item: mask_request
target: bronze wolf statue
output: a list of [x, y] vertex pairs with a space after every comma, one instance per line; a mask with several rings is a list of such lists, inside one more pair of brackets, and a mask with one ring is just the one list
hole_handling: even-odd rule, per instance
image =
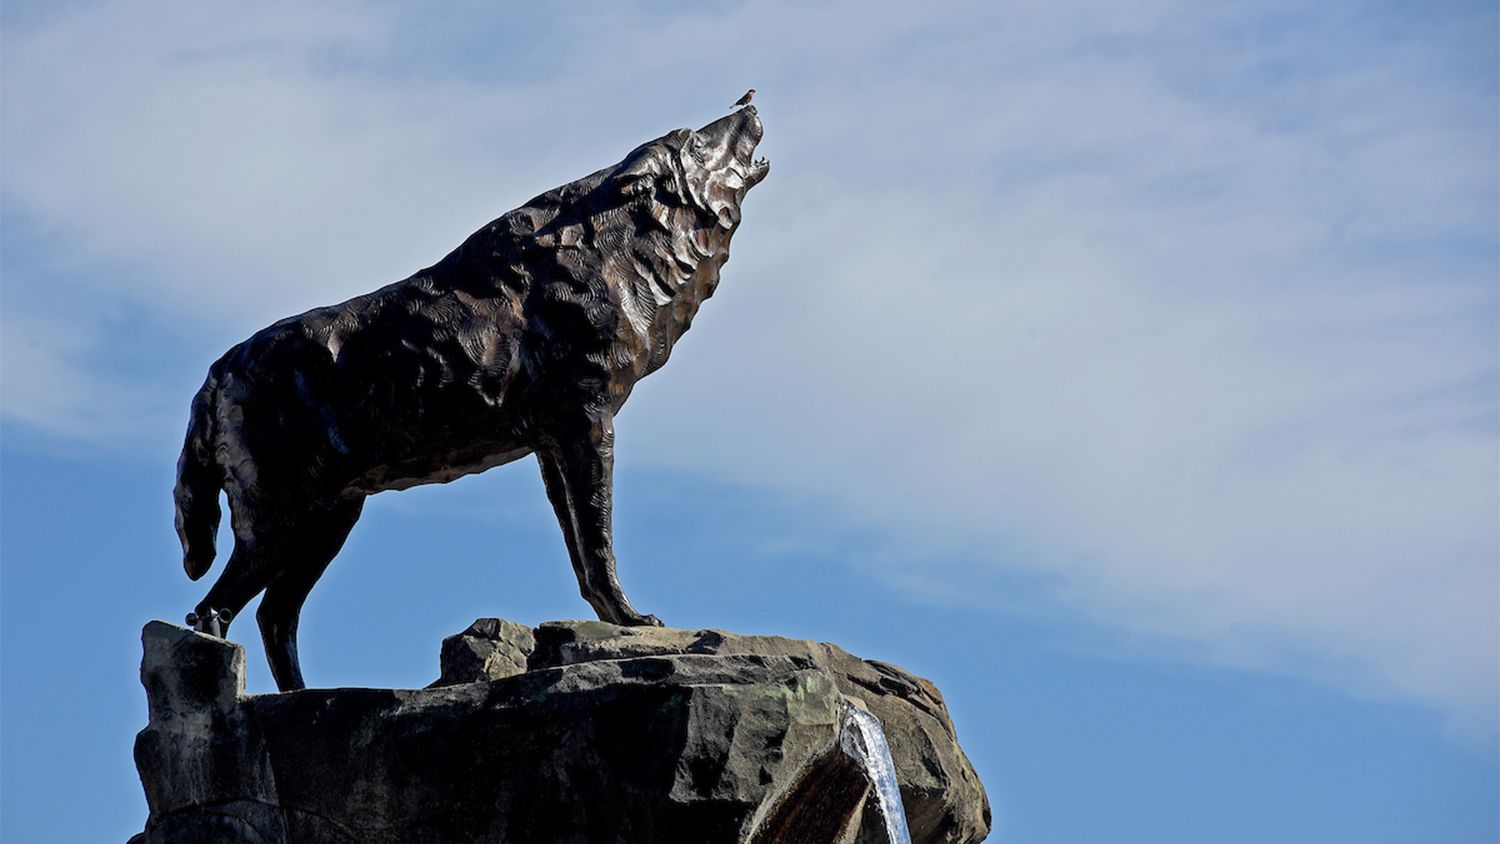
[[342, 546], [369, 494], [454, 479], [535, 454], [584, 598], [602, 620], [627, 625], [661, 624], [632, 607], [617, 578], [611, 538], [613, 419], [639, 379], [661, 367], [719, 280], [746, 193], [768, 174], [769, 162], [752, 157], [764, 131], [754, 107], [744, 107], [698, 130], [679, 129], [635, 149], [622, 162], [537, 197], [479, 230], [436, 265], [372, 293], [276, 322], [233, 348], [215, 363], [194, 399], [175, 489], [176, 522], [189, 578], [201, 578], [213, 563], [222, 489], [229, 503], [235, 545], [223, 572], [187, 620], [199, 630], [221, 634], [254, 596], [264, 590], [257, 620], [275, 681], [282, 691], [305, 687], [295, 644], [300, 610], [313, 586]]

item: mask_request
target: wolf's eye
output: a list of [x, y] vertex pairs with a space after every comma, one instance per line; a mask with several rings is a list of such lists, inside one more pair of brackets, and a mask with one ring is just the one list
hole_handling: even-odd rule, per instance
[[702, 158], [705, 152], [706, 144], [702, 137], [695, 133], [689, 137], [687, 146], [689, 151], [696, 157]]

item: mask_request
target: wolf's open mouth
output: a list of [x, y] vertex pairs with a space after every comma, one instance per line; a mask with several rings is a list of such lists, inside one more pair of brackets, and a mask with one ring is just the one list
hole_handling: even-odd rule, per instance
[[765, 178], [769, 171], [769, 161], [765, 157], [754, 158], [755, 149], [763, 137], [764, 130], [755, 107], [751, 105], [724, 116], [699, 130], [705, 136], [724, 139], [720, 142], [728, 145], [734, 160], [732, 166], [744, 179], [746, 188], [753, 187]]
[[764, 179], [769, 172], [770, 164], [769, 160], [764, 157], [753, 160], [746, 176], [747, 186], [754, 186]]

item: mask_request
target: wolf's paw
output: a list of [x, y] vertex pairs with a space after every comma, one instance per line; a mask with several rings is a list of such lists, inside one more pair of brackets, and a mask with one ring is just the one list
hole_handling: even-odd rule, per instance
[[210, 609], [203, 611], [196, 611], [188, 613], [185, 619], [188, 626], [197, 632], [223, 638], [227, 632], [228, 624], [233, 618], [233, 612], [228, 608], [216, 610]]

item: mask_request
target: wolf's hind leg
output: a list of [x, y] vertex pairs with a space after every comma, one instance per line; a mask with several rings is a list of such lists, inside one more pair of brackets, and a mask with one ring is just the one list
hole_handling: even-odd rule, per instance
[[305, 688], [297, 647], [297, 633], [301, 610], [312, 588], [342, 547], [362, 510], [364, 497], [339, 499], [300, 523], [295, 540], [285, 547], [280, 573], [268, 585], [257, 613], [257, 620], [273, 677], [280, 692]]
[[189, 622], [198, 632], [213, 633], [212, 620], [217, 617], [219, 621], [217, 635], [227, 637], [229, 624], [238, 616], [248, 602], [265, 587], [277, 574], [275, 562], [266, 551], [266, 544], [258, 540], [236, 539], [233, 550], [223, 571], [189, 617]]

